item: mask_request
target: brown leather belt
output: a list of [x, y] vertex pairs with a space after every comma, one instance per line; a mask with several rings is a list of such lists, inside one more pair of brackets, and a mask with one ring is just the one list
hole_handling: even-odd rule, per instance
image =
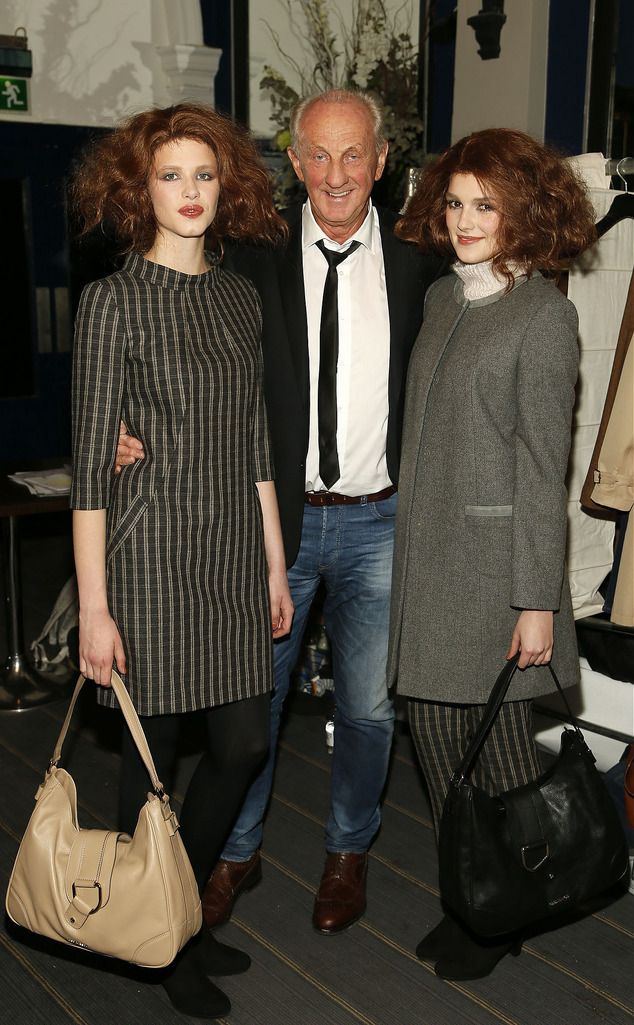
[[305, 493], [305, 503], [312, 506], [351, 505], [361, 504], [363, 501], [368, 502], [377, 502], [388, 498], [395, 494], [397, 490], [396, 486], [392, 485], [378, 492], [363, 496], [348, 496], [330, 491], [308, 492]]

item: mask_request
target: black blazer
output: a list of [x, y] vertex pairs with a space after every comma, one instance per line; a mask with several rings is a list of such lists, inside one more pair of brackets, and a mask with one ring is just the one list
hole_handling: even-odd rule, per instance
[[[263, 310], [263, 328], [264, 386], [274, 458], [276, 485], [288, 567], [295, 561], [300, 541], [304, 503], [305, 467], [309, 436], [309, 371], [307, 325], [301, 246], [301, 206], [286, 212], [290, 233], [286, 245], [276, 249], [242, 245], [228, 246], [225, 261], [228, 268], [244, 275], [254, 284], [261, 298]], [[436, 257], [422, 254], [411, 244], [398, 240], [392, 232], [398, 218], [389, 211], [378, 209], [385, 268], [390, 325], [389, 413], [387, 440], [387, 466], [392, 482], [397, 484], [400, 455], [405, 379], [410, 353], [421, 325], [425, 290], [439, 274], [440, 262]]]

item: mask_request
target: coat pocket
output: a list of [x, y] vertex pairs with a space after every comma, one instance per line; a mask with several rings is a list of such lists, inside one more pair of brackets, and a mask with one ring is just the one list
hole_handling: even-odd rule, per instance
[[136, 526], [141, 518], [148, 509], [148, 501], [138, 494], [132, 501], [116, 523], [108, 539], [106, 555], [107, 561], [110, 560]]
[[475, 505], [467, 505], [465, 508], [465, 515], [476, 517], [510, 517], [513, 513], [513, 505], [499, 505], [495, 506], [489, 505], [485, 506]]
[[465, 526], [470, 545], [470, 557], [481, 578], [500, 581], [501, 593], [508, 594], [508, 582], [510, 577], [513, 513], [513, 505], [465, 506]]

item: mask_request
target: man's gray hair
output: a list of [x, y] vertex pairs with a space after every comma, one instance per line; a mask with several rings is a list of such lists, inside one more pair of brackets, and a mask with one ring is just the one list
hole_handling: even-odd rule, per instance
[[289, 126], [291, 138], [291, 148], [297, 154], [301, 145], [301, 123], [303, 118], [314, 105], [321, 102], [340, 104], [354, 102], [363, 106], [367, 111], [372, 122], [377, 155], [387, 142], [385, 134], [383, 107], [379, 100], [372, 94], [358, 90], [338, 89], [332, 89], [303, 98], [296, 103], [291, 112]]

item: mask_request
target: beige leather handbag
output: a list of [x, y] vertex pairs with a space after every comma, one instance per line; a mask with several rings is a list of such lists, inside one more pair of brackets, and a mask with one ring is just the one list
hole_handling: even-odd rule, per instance
[[6, 912], [15, 923], [43, 936], [147, 967], [159, 968], [168, 965], [201, 925], [201, 905], [195, 878], [179, 833], [178, 822], [160, 782], [143, 730], [124, 684], [116, 672], [112, 673], [112, 687], [154, 788], [140, 812], [134, 834], [78, 827], [76, 785], [68, 772], [58, 766], [65, 737], [84, 679], [80, 675], [48, 769], [35, 797], [36, 804], [22, 840], [11, 875], [6, 898]]

